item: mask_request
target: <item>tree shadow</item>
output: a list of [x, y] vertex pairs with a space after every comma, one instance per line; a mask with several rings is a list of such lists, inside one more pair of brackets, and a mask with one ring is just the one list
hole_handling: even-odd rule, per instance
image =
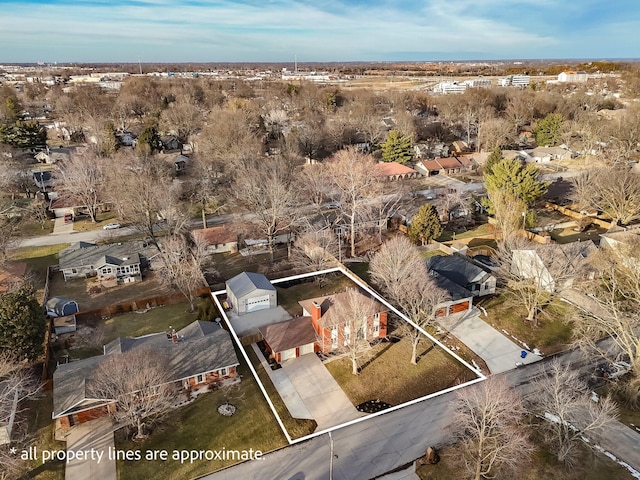
[[381, 356], [388, 350], [389, 350], [395, 341], [391, 340], [389, 340], [386, 346], [380, 350], [380, 351], [370, 358], [363, 364], [359, 368], [360, 373], [362, 371], [368, 366]]

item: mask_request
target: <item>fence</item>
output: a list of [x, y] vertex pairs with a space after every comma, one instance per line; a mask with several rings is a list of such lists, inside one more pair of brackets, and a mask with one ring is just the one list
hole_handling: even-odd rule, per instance
[[[97, 309], [80, 312], [76, 314], [77, 323], [84, 322], [90, 322], [120, 314], [144, 309], [148, 307], [155, 307], [163, 305], [171, 305], [185, 301], [185, 296], [179, 292], [174, 294], [158, 296], [145, 299], [128, 302]], [[202, 288], [196, 291], [197, 295], [207, 295], [211, 292], [209, 288]]]

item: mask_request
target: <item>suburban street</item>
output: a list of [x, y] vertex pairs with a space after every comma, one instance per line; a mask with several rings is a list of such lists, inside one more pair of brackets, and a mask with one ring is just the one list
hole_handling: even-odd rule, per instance
[[[407, 464], [424, 455], [426, 448], [430, 446], [442, 447], [450, 440], [450, 410], [455, 398], [455, 391], [432, 399], [337, 430], [332, 434], [334, 446], [333, 480], [356, 480], [371, 479]], [[330, 478], [330, 440], [327, 434], [302, 443], [290, 446], [267, 455], [259, 462], [246, 462], [203, 477], [208, 480], [234, 480], [238, 478], [271, 480], [276, 478], [289, 480], [322, 479]], [[619, 423], [606, 432], [602, 447], [640, 472], [640, 434]], [[542, 374], [545, 365], [552, 359], [548, 359], [500, 374], [510, 384], [524, 395], [530, 394], [535, 387], [534, 380]], [[568, 362], [576, 366], [584, 363], [580, 351], [573, 351], [559, 357], [563, 363]], [[591, 367], [587, 366], [585, 370], [590, 371]]]

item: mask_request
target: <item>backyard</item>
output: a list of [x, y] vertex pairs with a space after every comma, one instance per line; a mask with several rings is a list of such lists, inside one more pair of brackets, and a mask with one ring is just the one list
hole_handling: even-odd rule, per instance
[[189, 312], [189, 306], [187, 302], [152, 308], [144, 313], [132, 312], [122, 314], [103, 320], [81, 324], [75, 333], [64, 335], [54, 346], [53, 353], [59, 360], [61, 356], [68, 355], [73, 359], [80, 359], [102, 354], [102, 346], [119, 337], [136, 337], [152, 333], [167, 332], [170, 326], [179, 330], [197, 319], [210, 320], [216, 317], [215, 308], [209, 298], [200, 299], [198, 307], [194, 312]]
[[302, 308], [298, 303], [298, 301], [332, 294], [344, 291], [347, 287], [354, 287], [355, 285], [351, 280], [340, 272], [323, 275], [323, 282], [321, 285], [316, 282], [314, 276], [304, 280], [299, 280], [285, 284], [276, 284], [278, 299], [278, 304], [286, 310], [293, 316], [298, 316], [302, 314]]
[[564, 350], [569, 346], [572, 336], [572, 327], [570, 321], [574, 313], [574, 309], [571, 305], [556, 299], [538, 315], [538, 326], [524, 320], [526, 316], [525, 310], [515, 297], [506, 293], [489, 298], [485, 297], [477, 301], [475, 305], [484, 307], [488, 314], [486, 321], [495, 328], [503, 333], [507, 332], [508, 336], [528, 350], [539, 349], [545, 356]]
[[[72, 299], [78, 303], [80, 311], [87, 311], [154, 297], [175, 294], [176, 292], [168, 287], [163, 281], [161, 275], [152, 271], [148, 271], [143, 274], [143, 280], [108, 288], [101, 287], [95, 278], [87, 279], [82, 278], [65, 280], [61, 272], [53, 272], [50, 279], [50, 286], [49, 297], [62, 297]], [[144, 308], [145, 304], [138, 307]]]
[[476, 378], [476, 375], [439, 347], [432, 347], [432, 343], [428, 341], [422, 342], [418, 351], [420, 358], [416, 365], [410, 365], [411, 347], [409, 340], [404, 339], [396, 342], [382, 342], [376, 345], [372, 352], [373, 358], [361, 365], [360, 375], [351, 374], [351, 361], [345, 358], [328, 362], [325, 365], [355, 406], [370, 400], [379, 400], [395, 406]]
[[[193, 403], [175, 410], [163, 417], [153, 429], [152, 435], [145, 442], [133, 442], [126, 439], [125, 428], [116, 433], [116, 449], [126, 449], [146, 451], [164, 449], [170, 453], [175, 450], [246, 450], [251, 449], [267, 452], [286, 446], [287, 442], [268, 405], [242, 358], [238, 351], [238, 356], [241, 360], [239, 371], [243, 380], [229, 401], [238, 408], [234, 416], [226, 417], [217, 413], [216, 408], [225, 402], [225, 389], [216, 390], [199, 396]], [[222, 468], [237, 462], [232, 460], [197, 461], [182, 463], [170, 460], [166, 461], [119, 461], [117, 465], [118, 471], [118, 478], [123, 480], [160, 478], [170, 480], [179, 480], [196, 477]]]

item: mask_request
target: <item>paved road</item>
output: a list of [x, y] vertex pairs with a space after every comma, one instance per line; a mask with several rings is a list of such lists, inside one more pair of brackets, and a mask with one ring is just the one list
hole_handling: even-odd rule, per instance
[[[455, 393], [448, 393], [432, 399], [337, 430], [333, 434], [334, 451], [333, 476], [334, 480], [361, 480], [374, 478], [410, 462], [423, 455], [428, 446], [445, 444], [451, 437], [448, 428], [450, 421], [450, 409], [455, 398]], [[330, 462], [330, 441], [327, 434], [299, 444], [294, 445], [266, 455], [262, 461], [246, 462], [204, 477], [208, 480], [262, 479], [266, 480], [279, 479], [297, 480], [329, 478]], [[604, 446], [619, 458], [640, 471], [640, 435], [629, 428], [617, 424], [606, 432]], [[501, 374], [506, 380], [523, 394], [531, 392], [534, 379], [541, 376], [548, 359], [541, 361]], [[579, 365], [582, 358], [581, 353], [576, 351], [561, 356], [561, 361]]]

